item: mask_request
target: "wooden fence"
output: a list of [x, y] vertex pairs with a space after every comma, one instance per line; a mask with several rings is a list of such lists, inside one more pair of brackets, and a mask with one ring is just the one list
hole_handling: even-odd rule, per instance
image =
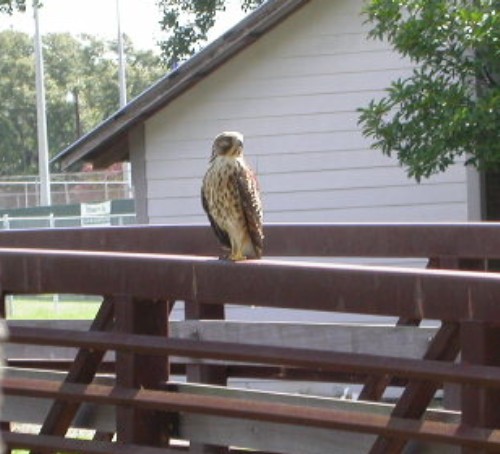
[[[500, 275], [485, 271], [500, 258], [500, 223], [469, 224], [269, 225], [265, 229], [267, 255], [277, 259], [231, 263], [214, 259], [219, 250], [208, 228], [199, 226], [132, 227], [0, 232], [0, 283], [2, 296], [10, 294], [68, 293], [104, 296], [100, 311], [86, 331], [60, 322], [57, 327], [11, 322], [3, 389], [6, 399], [3, 416], [4, 440], [9, 449], [23, 447], [36, 452], [121, 453], [202, 453], [253, 452], [300, 453], [495, 452], [500, 450]], [[388, 327], [224, 322], [224, 306], [230, 304], [398, 317], [398, 324]], [[358, 400], [242, 390], [230, 385], [233, 377], [363, 384]], [[424, 258], [429, 261], [429, 270], [284, 260], [277, 257], [341, 257]], [[457, 412], [432, 407], [433, 397], [446, 383], [460, 389]], [[26, 358], [36, 346], [73, 348], [66, 357]], [[168, 325], [169, 312], [176, 301], [185, 301], [186, 322]], [[80, 440], [64, 437], [69, 427], [82, 427], [95, 430], [94, 440]], [[13, 422], [42, 423], [39, 435], [9, 431]], [[395, 403], [380, 403], [388, 386], [402, 390]], [[419, 326], [423, 319], [441, 321], [436, 329]], [[172, 374], [185, 375], [188, 383], [172, 381]], [[24, 356], [17, 353], [24, 344]]]

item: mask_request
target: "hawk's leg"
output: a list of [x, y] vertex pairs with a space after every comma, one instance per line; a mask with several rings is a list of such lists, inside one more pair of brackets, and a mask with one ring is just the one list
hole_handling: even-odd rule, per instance
[[240, 238], [237, 239], [232, 237], [230, 238], [231, 242], [231, 253], [228, 258], [228, 259], [232, 261], [241, 261], [246, 260], [247, 257], [242, 253], [242, 249], [243, 249], [242, 245], [243, 241], [242, 242]]

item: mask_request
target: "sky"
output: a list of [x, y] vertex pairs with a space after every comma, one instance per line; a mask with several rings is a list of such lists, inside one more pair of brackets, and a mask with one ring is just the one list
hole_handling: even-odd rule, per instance
[[[109, 39], [116, 39], [117, 33], [117, 13], [116, 0], [43, 0], [44, 6], [39, 13], [41, 33], [62, 32], [69, 32], [73, 34], [86, 33]], [[162, 33], [158, 24], [159, 12], [155, 0], [119, 0], [122, 32], [126, 34], [131, 38], [135, 48], [142, 49], [158, 49], [156, 43], [161, 39]], [[0, 15], [0, 31], [10, 28], [32, 34], [34, 30], [34, 23], [32, 11], [30, 7], [25, 14], [16, 13], [11, 17], [5, 14]], [[227, 12], [219, 16], [215, 29], [211, 34], [212, 39], [224, 32], [242, 18], [244, 14], [239, 10], [239, 0], [229, 0]]]

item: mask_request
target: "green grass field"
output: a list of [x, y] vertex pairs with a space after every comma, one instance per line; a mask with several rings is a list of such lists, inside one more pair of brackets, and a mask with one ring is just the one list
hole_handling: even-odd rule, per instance
[[100, 306], [100, 300], [96, 298], [86, 299], [73, 295], [62, 295], [58, 297], [54, 297], [50, 295], [42, 296], [16, 296], [7, 306], [8, 319], [29, 320], [51, 320], [55, 319], [72, 320], [79, 319], [86, 320], [94, 318]]
[[[9, 319], [26, 320], [52, 320], [56, 319], [67, 320], [86, 320], [94, 318], [100, 306], [100, 299], [96, 298], [83, 298], [77, 295], [61, 295], [54, 297], [53, 295], [35, 296], [24, 295], [14, 297], [12, 301], [8, 301], [7, 310]], [[29, 450], [14, 450], [13, 454], [28, 454]]]

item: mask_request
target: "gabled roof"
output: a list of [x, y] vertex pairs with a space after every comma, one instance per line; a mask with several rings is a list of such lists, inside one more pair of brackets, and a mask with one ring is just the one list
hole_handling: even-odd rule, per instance
[[130, 129], [144, 121], [178, 97], [269, 31], [310, 0], [269, 0], [224, 34], [177, 68], [162, 78], [149, 88], [92, 130], [57, 155], [52, 161], [60, 161], [64, 169], [83, 161], [92, 161], [98, 166], [105, 166], [128, 157], [128, 141], [127, 134]]

